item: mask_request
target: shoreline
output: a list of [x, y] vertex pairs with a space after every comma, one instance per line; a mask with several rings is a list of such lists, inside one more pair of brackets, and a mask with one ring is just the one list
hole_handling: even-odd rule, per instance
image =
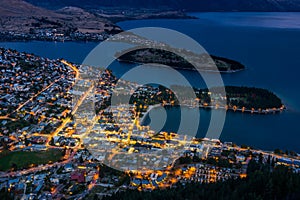
[[[154, 12], [144, 13], [140, 16], [129, 16], [117, 17], [109, 16], [101, 17], [99, 18], [107, 20], [113, 24], [110, 24], [113, 29], [108, 31], [104, 29], [103, 31], [95, 33], [93, 32], [72, 32], [68, 35], [64, 31], [63, 35], [55, 36], [55, 34], [50, 36], [50, 35], [26, 32], [24, 31], [19, 32], [15, 32], [15, 30], [11, 30], [7, 28], [0, 31], [0, 42], [21, 42], [38, 41], [61, 42], [69, 41], [74, 42], [101, 42], [106, 40], [112, 35], [118, 34], [125, 31], [117, 24], [119, 23], [129, 21], [139, 20], [164, 19], [181, 19], [185, 20], [192, 19], [198, 19], [198, 17], [190, 15], [187, 12], [179, 10], [159, 10], [159, 13]], [[44, 31], [45, 28], [35, 27], [30, 27], [31, 29], [35, 29]]]
[[152, 109], [156, 108], [161, 107], [161, 104], [157, 104], [155, 105], [149, 105], [147, 111], [144, 113], [143, 114], [142, 118], [140, 118], [140, 123], [142, 124], [144, 122], [145, 118]]
[[34, 39], [22, 38], [24, 39], [19, 38], [3, 39], [1, 37], [0, 42], [4, 43], [7, 42], [25, 42], [23, 43], [30, 42], [58, 42], [63, 43], [68, 42], [85, 43], [92, 42], [97, 43], [102, 42], [106, 39], [102, 40], [98, 40], [90, 39], [86, 40], [76, 39], [65, 39], [67, 40], [59, 39], [40, 39], [32, 38]]
[[143, 113], [142, 112], [143, 116], [140, 119], [140, 123], [143, 123], [145, 119], [145, 118], [149, 113], [151, 110], [160, 107], [172, 107], [170, 108], [176, 107], [180, 107], [182, 106], [191, 109], [197, 109], [195, 108], [202, 109], [208, 109], [210, 110], [215, 109], [219, 109], [224, 110], [227, 112], [231, 112], [242, 113], [260, 115], [265, 114], [276, 114], [281, 113], [287, 109], [285, 105], [284, 104], [281, 108], [263, 109], [262, 110], [256, 109], [255, 110], [247, 109], [236, 108], [236, 109], [229, 107], [231, 108], [227, 108], [222, 106], [217, 107], [215, 106], [209, 106], [199, 105], [198, 107], [194, 105], [182, 104], [184, 105], [176, 105], [166, 104], [164, 105], [160, 104], [157, 104], [153, 105], [149, 105], [147, 111]]
[[[184, 20], [195, 19], [200, 19], [196, 16], [190, 15], [190, 12], [181, 11], [177, 10], [169, 10], [173, 13], [168, 14], [170, 15], [165, 15], [157, 13], [159, 14], [157, 15], [151, 15], [139, 18], [137, 17], [129, 17], [119, 18], [116, 20], [111, 20], [115, 25], [119, 26], [118, 23], [121, 23], [127, 21], [133, 21], [138, 20], [136, 21], [143, 20], [148, 20], [171, 19], [180, 19]], [[109, 16], [108, 19], [110, 19]], [[162, 11], [163, 13], [163, 10]]]

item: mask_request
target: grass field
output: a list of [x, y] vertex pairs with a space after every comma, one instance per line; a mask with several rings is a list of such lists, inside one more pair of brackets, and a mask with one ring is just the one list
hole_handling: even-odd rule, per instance
[[55, 162], [61, 159], [62, 157], [62, 151], [60, 150], [55, 149], [51, 149], [46, 151], [32, 152], [26, 152], [22, 151], [14, 152], [4, 152], [0, 153], [0, 171], [7, 171], [12, 168], [12, 167], [15, 163], [18, 169], [26, 168], [31, 166], [32, 165], [36, 165], [45, 164], [49, 162], [50, 161]]

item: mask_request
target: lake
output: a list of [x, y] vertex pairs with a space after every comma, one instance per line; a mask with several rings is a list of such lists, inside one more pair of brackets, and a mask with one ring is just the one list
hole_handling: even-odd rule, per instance
[[[224, 128], [221, 137], [221, 141], [230, 141], [240, 144], [246, 144], [258, 148], [269, 150], [277, 148], [300, 151], [300, 129], [298, 125], [300, 118], [300, 93], [298, 88], [300, 84], [300, 61], [299, 57], [300, 47], [300, 13], [189, 13], [200, 19], [180, 20], [164, 19], [129, 21], [118, 23], [124, 30], [140, 27], [163, 27], [173, 29], [186, 34], [200, 43], [210, 54], [230, 58], [239, 61], [248, 68], [244, 71], [232, 74], [222, 74], [225, 85], [252, 86], [266, 88], [275, 92], [289, 109], [281, 114], [271, 115], [256, 115], [228, 112]], [[0, 46], [33, 53], [41, 56], [53, 58], [64, 58], [74, 62], [81, 63], [85, 57], [97, 44], [93, 43], [57, 42], [8, 42], [0, 44]], [[164, 129], [170, 131], [176, 131], [175, 124], [179, 123], [178, 116], [181, 111], [177, 108], [167, 109], [169, 117]], [[210, 119], [210, 110], [200, 110], [200, 127], [198, 136], [204, 136]], [[188, 77], [194, 86], [202, 86], [194, 72], [188, 71], [180, 71]], [[118, 74], [130, 69], [133, 65], [114, 63], [113, 69], [121, 69]], [[192, 120], [196, 109], [184, 108], [184, 112], [189, 112]]]

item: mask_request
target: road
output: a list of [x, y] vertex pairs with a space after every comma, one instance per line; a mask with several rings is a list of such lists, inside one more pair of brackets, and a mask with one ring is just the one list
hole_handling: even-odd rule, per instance
[[7, 120], [16, 121], [16, 119], [11, 118], [7, 116], [0, 116], [0, 120]]
[[31, 101], [42, 93], [47, 90], [57, 82], [61, 80], [62, 78], [62, 77], [58, 79], [53, 82], [42, 90], [37, 93], [25, 102], [18, 107], [15, 111], [15, 112], [18, 111]]
[[75, 79], [76, 81], [79, 77], [80, 73], [76, 66], [73, 65], [65, 60], [61, 60], [61, 64], [62, 63], [66, 65], [72, 69], [72, 70], [76, 72]]
[[[48, 164], [27, 169], [14, 172], [5, 173], [0, 175], [0, 178], [7, 177], [21, 176], [24, 175], [37, 172], [37, 171], [46, 170], [50, 168], [63, 165], [70, 162], [78, 149], [74, 149], [72, 155], [70, 155], [69, 159], [68, 159], [60, 163]], [[40, 94], [48, 89], [57, 82], [61, 80], [64, 77], [61, 77], [53, 82], [42, 90], [29, 99], [17, 108], [15, 111], [18, 111], [36, 97], [40, 95]], [[49, 143], [49, 139], [52, 137], [57, 135], [66, 125], [72, 119], [68, 118], [67, 118], [63, 121], [62, 125], [57, 128], [51, 135], [51, 137], [48, 136], [48, 140], [46, 144], [49, 149]], [[69, 67], [74, 71], [76, 72], [75, 78], [79, 78], [80, 72], [79, 74], [79, 70], [76, 67], [64, 60], [61, 60], [61, 62]], [[10, 118], [6, 116], [2, 116], [0, 119], [8, 119], [15, 120]], [[76, 109], [77, 109], [80, 104], [76, 104]], [[85, 99], [81, 99], [81, 104], [82, 102]], [[83, 98], [86, 98], [87, 94], [86, 96], [85, 94]], [[52, 147], [50, 148], [54, 148], [56, 147]]]

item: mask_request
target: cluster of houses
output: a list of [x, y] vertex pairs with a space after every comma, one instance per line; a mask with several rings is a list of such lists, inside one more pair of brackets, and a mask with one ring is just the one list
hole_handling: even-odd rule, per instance
[[[202, 154], [199, 154], [199, 150], [195, 151], [193, 148], [195, 144], [190, 145], [190, 149], [186, 150], [184, 157], [190, 157], [192, 162], [182, 163], [179, 162], [172, 167], [168, 167], [163, 170], [150, 170], [143, 172], [139, 171], [133, 172], [130, 184], [130, 188], [142, 190], [153, 190], [153, 189], [170, 187], [177, 183], [184, 184], [193, 182], [206, 183], [212, 183], [220, 181], [224, 181], [230, 179], [244, 178], [247, 177], [247, 171], [248, 165], [251, 160], [275, 167], [279, 165], [284, 165], [289, 167], [296, 173], [300, 173], [300, 156], [290, 156], [274, 154], [273, 152], [268, 152], [241, 147], [228, 142], [221, 143], [220, 141], [214, 140], [203, 139], [201, 143], [202, 145]], [[209, 141], [210, 145], [209, 150], [204, 150], [206, 145]], [[226, 160], [226, 164], [222, 164], [218, 161], [222, 160]], [[193, 160], [193, 159], [196, 156], [201, 159]], [[158, 179], [156, 178], [163, 176], [163, 179]]]
[[38, 170], [32, 173], [22, 175], [18, 175], [13, 177], [6, 177], [0, 178], [0, 190], [4, 188], [9, 192], [16, 198], [25, 200], [36, 199], [60, 199], [63, 197], [70, 197], [80, 195], [85, 191], [85, 192], [89, 190], [89, 185], [95, 184], [99, 177], [99, 164], [91, 162], [91, 157], [89, 153], [85, 150], [81, 150], [76, 153], [72, 162], [64, 163], [55, 163], [55, 166], [45, 170], [40, 165]]
[[[74, 108], [74, 98], [79, 102], [89, 89], [93, 87], [93, 83], [82, 79], [75, 83], [76, 71], [60, 61], [41, 58], [28, 54], [10, 50], [0, 49], [0, 89], [1, 93], [0, 110], [0, 132], [0, 149], [39, 151], [45, 150], [49, 147], [47, 141], [54, 148], [64, 148], [73, 151], [62, 162], [51, 165], [37, 167], [27, 173], [16, 173], [10, 177], [0, 175], [0, 189], [4, 188], [20, 199], [58, 199], [64, 197], [80, 199], [87, 195], [90, 190], [97, 184], [109, 188], [114, 187], [119, 188], [120, 177], [116, 175], [99, 179], [99, 162], [119, 170], [126, 171], [130, 176], [130, 183], [121, 183], [124, 188], [147, 190], [170, 187], [178, 182], [184, 184], [193, 181], [201, 183], [207, 183], [226, 180], [230, 178], [245, 177], [249, 161], [254, 160], [275, 165], [285, 165], [291, 167], [295, 172], [299, 172], [300, 166], [299, 154], [293, 158], [248, 148], [242, 148], [231, 143], [222, 143], [218, 140], [188, 138], [181, 134], [162, 132], [157, 133], [148, 126], [141, 125], [139, 119], [140, 111], [147, 110], [147, 106], [141, 105], [136, 109], [136, 102], [114, 105], [107, 104], [114, 94], [120, 103], [124, 97], [133, 95], [133, 99], [142, 99], [160, 93], [157, 88], [149, 86], [140, 87], [136, 84], [117, 79], [109, 70], [99, 71], [100, 76], [87, 66], [81, 66], [78, 72], [91, 78], [95, 76], [99, 82], [95, 88], [95, 95], [88, 97], [88, 103], [72, 117], [72, 112]], [[178, 159], [181, 154], [185, 157], [182, 162]], [[86, 116], [87, 110], [95, 115]], [[81, 141], [87, 150], [82, 148]]]
[[[34, 56], [34, 55], [1, 48], [0, 51], [0, 90], [1, 94], [0, 99], [1, 133], [5, 136], [9, 136], [19, 143], [14, 146], [25, 144], [25, 139], [32, 141], [29, 137], [35, 134], [49, 134], [61, 124], [63, 119], [67, 117], [71, 112], [71, 95], [67, 93], [74, 83], [75, 72], [58, 60], [52, 60], [45, 58]], [[41, 140], [36, 143], [41, 143]]]
[[29, 41], [33, 40], [50, 41], [93, 41], [97, 42], [102, 41], [106, 39], [110, 36], [110, 34], [106, 32], [98, 33], [84, 33], [76, 31], [69, 32], [71, 33], [65, 32], [57, 31], [57, 29], [49, 28], [37, 28], [35, 29], [31, 29], [33, 30], [28, 33], [23, 33], [11, 31], [5, 32], [0, 32], [0, 36], [1, 40], [6, 41]]

